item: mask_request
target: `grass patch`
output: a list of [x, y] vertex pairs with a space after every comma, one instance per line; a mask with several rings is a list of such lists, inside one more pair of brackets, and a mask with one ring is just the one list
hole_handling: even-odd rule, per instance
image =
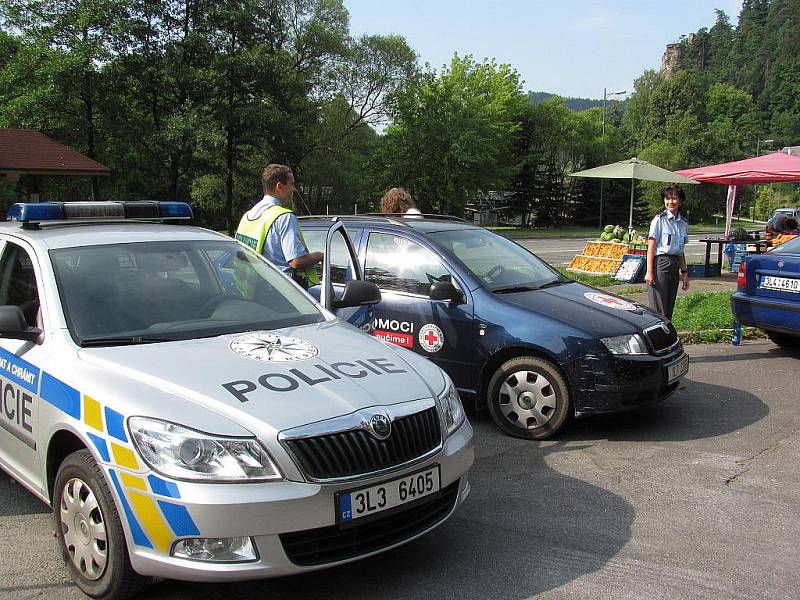
[[613, 293], [621, 296], [638, 294], [647, 292], [647, 287], [638, 285], [626, 285], [613, 290]]
[[616, 280], [610, 275], [590, 275], [582, 273], [577, 273], [569, 271], [564, 267], [557, 267], [553, 267], [566, 277], [584, 284], [596, 287], [620, 286], [622, 282]]
[[732, 292], [726, 291], [724, 292], [698, 293], [690, 293], [677, 300], [672, 320], [678, 331], [692, 331], [722, 329], [732, 329], [733, 317], [730, 306], [730, 300]]
[[[723, 292], [699, 293], [691, 293], [677, 300], [672, 321], [676, 328], [682, 335], [684, 343], [707, 343], [730, 342], [732, 336], [733, 316], [730, 306], [731, 291]], [[760, 330], [750, 327], [742, 327], [742, 339], [753, 339], [766, 337]]]

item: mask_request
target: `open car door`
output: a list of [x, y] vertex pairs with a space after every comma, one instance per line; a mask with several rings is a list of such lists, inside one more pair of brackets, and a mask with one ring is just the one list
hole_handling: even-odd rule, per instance
[[[355, 326], [361, 328], [372, 320], [372, 306], [381, 301], [381, 294], [377, 286], [373, 283], [365, 281], [355, 250], [342, 221], [335, 217], [326, 235], [322, 268], [321, 285], [310, 288], [309, 292], [316, 297], [325, 308]], [[334, 278], [333, 268], [347, 271]], [[347, 282], [344, 284], [334, 284], [334, 280]], [[332, 264], [345, 266], [332, 267]]]

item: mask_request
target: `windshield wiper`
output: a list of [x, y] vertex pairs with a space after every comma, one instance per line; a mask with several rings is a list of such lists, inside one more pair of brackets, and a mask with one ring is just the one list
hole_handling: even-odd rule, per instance
[[522, 292], [527, 291], [534, 291], [569, 283], [569, 281], [559, 279], [536, 286], [526, 285], [518, 285], [498, 288], [491, 291], [493, 292], [501, 294]]
[[172, 338], [162, 337], [123, 336], [119, 337], [103, 337], [89, 338], [81, 340], [80, 345], [82, 347], [111, 346], [119, 346], [145, 344], [171, 341]]
[[550, 282], [541, 285], [538, 289], [544, 289], [549, 287], [553, 287], [569, 283], [571, 282], [568, 280], [559, 279], [559, 280], [550, 281]]
[[493, 293], [502, 294], [538, 290], [540, 287], [532, 286], [522, 285], [513, 286], [503, 287], [492, 290]]

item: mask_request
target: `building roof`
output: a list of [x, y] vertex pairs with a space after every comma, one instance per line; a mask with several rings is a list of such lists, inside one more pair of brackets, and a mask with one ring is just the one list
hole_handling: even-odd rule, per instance
[[0, 175], [17, 176], [27, 174], [38, 175], [109, 176], [112, 170], [100, 163], [83, 155], [75, 150], [57, 142], [37, 130], [25, 129], [0, 129]]

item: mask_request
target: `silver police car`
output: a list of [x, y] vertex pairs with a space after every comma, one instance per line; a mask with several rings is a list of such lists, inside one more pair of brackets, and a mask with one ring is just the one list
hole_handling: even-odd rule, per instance
[[[344, 563], [388, 549], [428, 532], [449, 517], [470, 491], [466, 475], [473, 461], [473, 432], [452, 382], [436, 365], [410, 352], [382, 342], [341, 321], [334, 313], [364, 312], [381, 297], [376, 287], [362, 281], [357, 260], [351, 260], [355, 281], [336, 296], [330, 283], [323, 292], [323, 307], [255, 253], [223, 235], [197, 228], [162, 223], [192, 216], [190, 207], [180, 202], [16, 204], [0, 230], [0, 466], [53, 509], [58, 541], [71, 576], [83, 592], [95, 598], [126, 598], [154, 578], [219, 581], [279, 576]], [[344, 230], [333, 226], [328, 241]]]

